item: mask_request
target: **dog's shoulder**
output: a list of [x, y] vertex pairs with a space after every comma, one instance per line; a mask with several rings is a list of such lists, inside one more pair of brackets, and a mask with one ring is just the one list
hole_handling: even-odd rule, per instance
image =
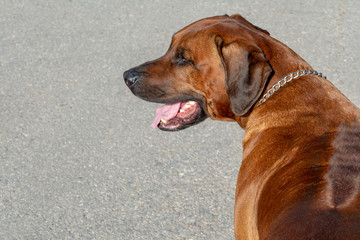
[[[321, 240], [330, 239], [338, 240], [347, 239], [359, 239], [360, 235], [360, 122], [347, 122], [340, 125], [335, 132], [331, 132], [311, 142], [316, 145], [318, 154], [328, 157], [327, 163], [322, 162], [321, 166], [317, 164], [325, 173], [319, 183], [311, 189], [306, 190], [308, 194], [299, 201], [295, 203], [276, 220], [270, 227], [265, 239], [317, 239]], [[327, 148], [320, 150], [324, 145]], [[316, 156], [314, 152], [309, 155]], [[322, 152], [326, 152], [325, 156]], [[311, 175], [311, 172], [306, 172]]]
[[326, 181], [326, 193], [328, 201], [334, 208], [345, 208], [356, 203], [359, 204], [360, 182], [360, 123], [358, 122], [342, 123], [337, 131], [337, 136], [332, 144], [334, 150], [332, 156], [329, 160], [329, 170], [325, 177]]

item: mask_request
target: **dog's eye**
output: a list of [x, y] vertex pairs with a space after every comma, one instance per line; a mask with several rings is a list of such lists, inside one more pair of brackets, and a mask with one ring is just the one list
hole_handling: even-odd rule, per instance
[[181, 56], [181, 60], [180, 64], [185, 64], [183, 65], [189, 64], [193, 64], [193, 62], [189, 59], [184, 56]]

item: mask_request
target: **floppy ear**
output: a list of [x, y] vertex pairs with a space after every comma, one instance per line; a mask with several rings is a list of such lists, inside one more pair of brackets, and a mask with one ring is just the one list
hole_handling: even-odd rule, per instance
[[260, 97], [265, 87], [267, 80], [272, 72], [272, 69], [261, 50], [256, 47], [249, 47], [241, 46], [235, 42], [228, 45], [224, 45], [217, 39], [218, 46], [223, 46], [218, 48], [222, 56], [226, 71], [226, 90], [229, 98], [232, 111], [237, 115], [242, 116], [247, 113]]

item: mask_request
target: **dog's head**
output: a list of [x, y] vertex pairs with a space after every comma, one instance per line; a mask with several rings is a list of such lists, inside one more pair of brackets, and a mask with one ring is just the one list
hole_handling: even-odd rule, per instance
[[148, 62], [124, 72], [124, 81], [135, 95], [147, 101], [163, 103], [167, 103], [166, 107], [157, 109], [156, 119], [153, 124], [163, 130], [177, 130], [185, 128], [203, 120], [208, 116], [216, 120], [233, 120], [235, 115], [244, 116], [249, 112], [261, 96], [272, 70], [262, 51], [257, 44], [257, 39], [269, 34], [268, 32], [253, 25], [239, 15], [230, 16], [220, 16], [203, 19], [189, 25], [175, 34], [168, 50], [163, 56], [153, 61]]

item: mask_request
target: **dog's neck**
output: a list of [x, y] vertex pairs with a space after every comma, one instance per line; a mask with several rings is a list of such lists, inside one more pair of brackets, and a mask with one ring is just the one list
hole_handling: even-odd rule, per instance
[[[301, 69], [311, 69], [311, 66], [307, 62], [291, 49], [287, 46], [279, 41], [270, 37], [265, 38], [259, 38], [257, 42], [258, 45], [262, 50], [266, 58], [269, 62], [274, 71], [272, 76], [267, 85], [267, 90], [274, 84], [287, 75], [293, 72], [295, 72]], [[267, 47], [271, 45], [273, 47]], [[276, 51], [273, 50], [276, 49]]]

